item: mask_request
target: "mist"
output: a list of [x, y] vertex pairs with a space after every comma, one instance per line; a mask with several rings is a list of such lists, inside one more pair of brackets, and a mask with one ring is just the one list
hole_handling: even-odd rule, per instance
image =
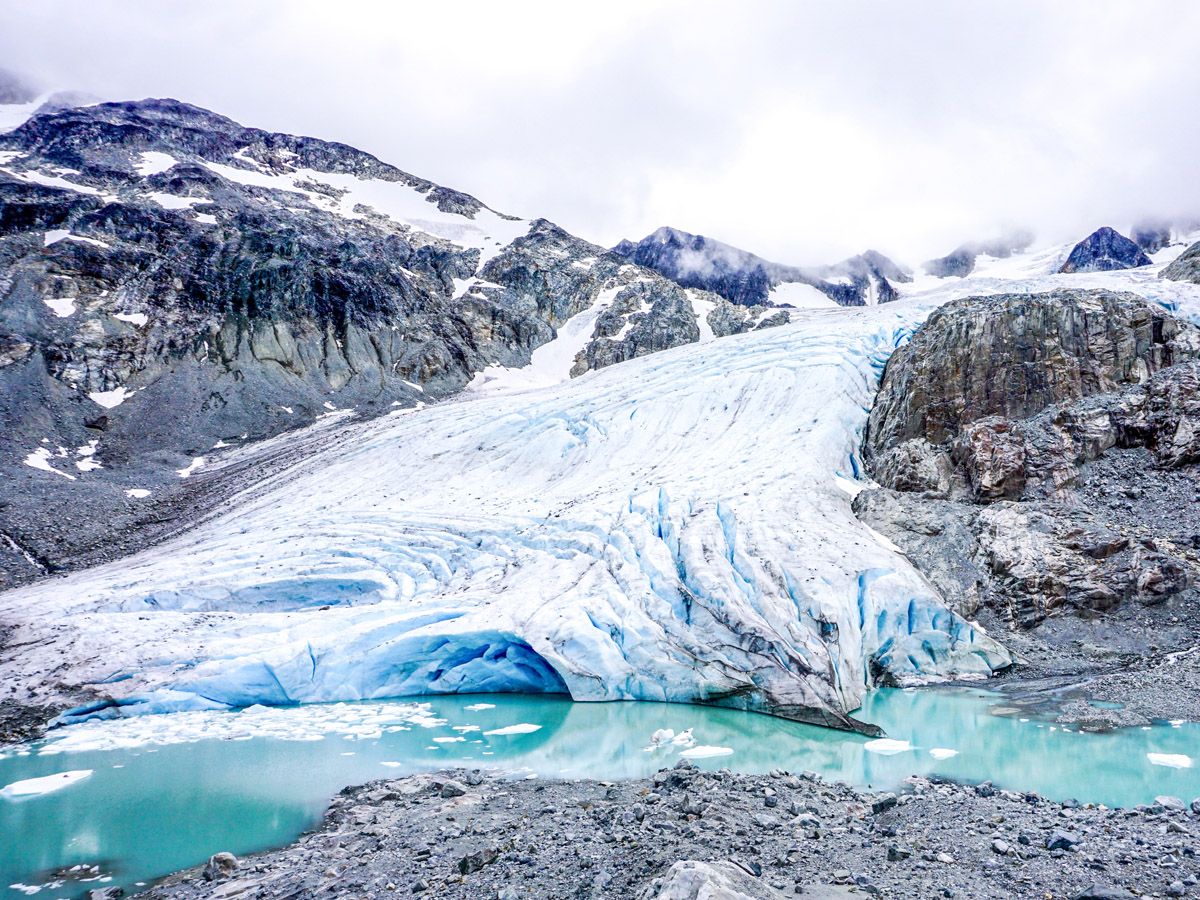
[[823, 264], [873, 247], [911, 265], [967, 242], [1028, 227], [1041, 243], [1077, 239], [1104, 224], [1124, 231], [1140, 217], [1188, 218], [1200, 213], [1200, 116], [1200, 5], [1189, 2], [1057, 2], [759, 3], [736, 7], [710, 2], [439, 4], [277, 2], [0, 2], [0, 64], [48, 89], [78, 89], [112, 100], [170, 96], [213, 109], [248, 125], [346, 142], [416, 174], [473, 194], [501, 212], [548, 218], [604, 246], [668, 225], [715, 238], [781, 263]]

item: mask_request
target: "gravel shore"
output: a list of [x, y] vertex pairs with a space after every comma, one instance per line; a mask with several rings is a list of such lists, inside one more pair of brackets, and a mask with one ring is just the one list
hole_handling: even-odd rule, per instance
[[1200, 803], [1162, 797], [1153, 805], [1127, 810], [1049, 801], [1033, 795], [914, 778], [898, 795], [865, 793], [802, 774], [739, 775], [681, 764], [647, 779], [619, 782], [505, 779], [467, 770], [421, 775], [346, 789], [332, 801], [323, 826], [288, 847], [238, 861], [221, 853], [206, 866], [173, 875], [143, 895], [148, 898], [381, 898], [413, 895], [433, 898], [635, 898], [665, 900], [878, 896], [888, 898], [1095, 898], [1200, 896]]

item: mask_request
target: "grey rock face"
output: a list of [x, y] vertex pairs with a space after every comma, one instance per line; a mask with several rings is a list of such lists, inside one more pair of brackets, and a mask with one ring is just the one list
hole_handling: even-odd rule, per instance
[[1059, 271], [1063, 273], [1107, 271], [1126, 269], [1151, 264], [1151, 261], [1138, 244], [1108, 227], [1102, 227], [1075, 246]]
[[1176, 281], [1184, 281], [1200, 284], [1200, 241], [1189, 247], [1175, 260], [1160, 272], [1161, 277]]
[[[1200, 330], [1137, 297], [1101, 291], [1070, 291], [1031, 296], [1012, 295], [955, 301], [938, 310], [887, 365], [863, 445], [871, 473], [887, 490], [863, 492], [855, 501], [856, 514], [899, 545], [958, 611], [969, 616], [987, 607], [1008, 623], [1032, 628], [1060, 609], [1108, 613], [1132, 601], [1149, 608], [1190, 592], [1198, 571], [1190, 553], [1146, 530], [1147, 519], [1126, 522], [1092, 512], [1098, 499], [1079, 496], [1088, 467], [1111, 452], [1139, 452], [1160, 470], [1190, 469], [1200, 456]], [[1141, 498], [1141, 488], [1131, 479], [1110, 489]]]
[[994, 461], [986, 474], [976, 475], [977, 493], [986, 496], [1012, 496], [1021, 491], [1021, 448], [1010, 423], [986, 419], [1022, 420], [1051, 406], [1143, 382], [1152, 374], [1181, 361], [1200, 357], [1200, 331], [1138, 297], [1105, 291], [1061, 291], [1039, 295], [1003, 295], [955, 300], [935, 312], [913, 338], [889, 359], [863, 443], [867, 459], [889, 486], [938, 490], [943, 487], [946, 465], [935, 458], [955, 445], [958, 459]]
[[[720, 322], [744, 316], [716, 295], [698, 294], [696, 307], [676, 284], [541, 220], [525, 222], [494, 212], [473, 197], [410, 175], [354, 148], [309, 138], [268, 133], [172, 99], [78, 107], [35, 117], [0, 141], [0, 587], [76, 564], [87, 548], [154, 531], [153, 523], [195, 515], [212, 503], [199, 493], [175, 474], [199, 457], [211, 464], [223, 447], [248, 445], [344, 409], [365, 417], [449, 396], [487, 366], [521, 367], [570, 318], [594, 305], [603, 292], [637, 282], [634, 321], [625, 332], [606, 317], [573, 370], [577, 373], [699, 339], [698, 307]], [[363, 201], [338, 205], [360, 183], [374, 191], [401, 189], [417, 211], [396, 217]], [[220, 478], [213, 465], [198, 481]], [[87, 522], [70, 512], [88, 506]], [[134, 501], [127, 490], [152, 492]]]

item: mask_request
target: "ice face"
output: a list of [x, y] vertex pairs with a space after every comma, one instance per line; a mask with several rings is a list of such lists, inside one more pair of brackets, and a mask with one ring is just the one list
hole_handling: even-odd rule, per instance
[[[946, 607], [901, 555], [855, 520], [845, 486], [860, 478], [859, 437], [884, 361], [933, 307], [931, 303], [902, 303], [868, 309], [803, 310], [791, 325], [660, 353], [563, 383], [518, 393], [477, 394], [364, 424], [345, 425], [345, 439], [209, 524], [128, 560], [0, 597], [0, 610], [35, 631], [51, 620], [70, 623], [77, 681], [99, 683], [119, 703], [76, 711], [63, 720], [221, 705], [284, 704], [455, 691], [566, 691], [579, 700], [640, 699], [717, 702], [843, 725], [868, 687], [873, 666], [904, 680], [989, 672], [1009, 660], [1002, 648]], [[8, 665], [12, 683], [45, 684], [35, 673], [59, 662], [32, 652]]]

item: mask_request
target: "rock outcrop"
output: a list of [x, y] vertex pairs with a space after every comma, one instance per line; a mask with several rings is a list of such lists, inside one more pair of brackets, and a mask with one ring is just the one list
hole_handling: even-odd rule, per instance
[[953, 301], [935, 312], [887, 365], [864, 440], [864, 458], [883, 490], [865, 492], [856, 499], [855, 512], [897, 544], [964, 616], [988, 606], [1010, 623], [1033, 626], [1061, 607], [1106, 613], [1133, 599], [1152, 606], [1189, 589], [1196, 573], [1188, 532], [1159, 526], [1154, 534], [1132, 522], [1097, 513], [1094, 499], [1080, 500], [1090, 465], [1113, 452], [1132, 462], [1114, 489], [1141, 501], [1143, 473], [1149, 469], [1182, 470], [1188, 480], [1200, 456], [1200, 330], [1139, 297], [1102, 291], [1061, 291], [1039, 295], [1009, 295]]
[[1171, 280], [1189, 282], [1200, 284], [1200, 241], [1189, 247], [1177, 258], [1160, 272], [1160, 276]]
[[1109, 271], [1133, 268], [1151, 264], [1151, 260], [1138, 244], [1109, 227], [1102, 227], [1077, 244], [1073, 249], [1059, 271], [1063, 273]]

